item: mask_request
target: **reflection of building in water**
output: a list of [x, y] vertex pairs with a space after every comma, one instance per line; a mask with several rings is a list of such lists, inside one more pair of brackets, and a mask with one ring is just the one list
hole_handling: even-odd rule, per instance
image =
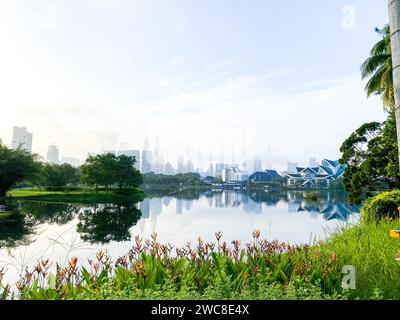
[[150, 217], [150, 203], [149, 199], [145, 198], [139, 205], [139, 208], [142, 214], [141, 218], [138, 224], [139, 224], [139, 228], [141, 232], [142, 235], [143, 233], [145, 228], [146, 220], [147, 219]]
[[183, 203], [182, 199], [178, 198], [176, 200], [176, 213], [177, 215], [181, 215], [183, 210]]
[[151, 220], [152, 230], [154, 231], [156, 230], [157, 218], [162, 212], [162, 199], [160, 198], [154, 198], [152, 199], [151, 200], [151, 205], [150, 203], [151, 209], [151, 214], [150, 218]]
[[213, 198], [211, 197], [207, 197], [207, 199], [210, 209], [212, 207], [213, 203]]
[[142, 213], [142, 219], [146, 219], [150, 217], [150, 203], [149, 199], [145, 198], [140, 204], [140, 210]]
[[138, 223], [141, 235], [142, 234], [143, 234], [145, 227], [146, 220], [144, 219], [140, 219]]
[[217, 208], [221, 208], [223, 207], [222, 196], [224, 194], [220, 193], [215, 193], [215, 207]]
[[257, 214], [261, 214], [262, 212], [262, 202], [256, 202], [250, 199], [248, 201], [243, 203], [243, 210], [248, 213]]
[[311, 203], [295, 200], [293, 200], [288, 204], [289, 212], [306, 212], [310, 213], [312, 217], [316, 217], [322, 213], [325, 220], [340, 220], [347, 221], [352, 214], [359, 212], [359, 209], [343, 203], [342, 204], [324, 200], [323, 202], [319, 203]]
[[193, 204], [193, 200], [185, 200], [184, 203], [185, 209], [188, 211], [190, 211], [191, 207], [192, 209]]
[[171, 197], [164, 197], [163, 199], [163, 203], [165, 207], [168, 207], [171, 201]]
[[341, 220], [346, 221], [353, 212], [351, 207], [343, 204], [338, 204], [334, 205], [330, 204], [321, 210], [322, 214], [323, 213], [325, 221], [326, 220]]

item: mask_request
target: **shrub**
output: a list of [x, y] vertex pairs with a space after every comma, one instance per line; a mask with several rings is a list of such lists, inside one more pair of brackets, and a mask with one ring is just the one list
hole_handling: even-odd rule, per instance
[[400, 190], [394, 190], [396, 191], [385, 192], [378, 195], [372, 198], [368, 198], [361, 209], [361, 215], [362, 219], [366, 222], [375, 222], [380, 220], [384, 218], [399, 218], [398, 208], [400, 205]]

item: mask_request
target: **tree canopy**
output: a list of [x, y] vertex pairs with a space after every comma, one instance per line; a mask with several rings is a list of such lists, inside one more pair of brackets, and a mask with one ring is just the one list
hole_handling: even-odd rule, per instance
[[372, 195], [374, 191], [378, 191], [400, 187], [400, 178], [398, 162], [398, 151], [396, 131], [396, 120], [393, 112], [389, 114], [386, 121], [382, 123], [376, 122], [372, 122], [364, 124], [349, 136], [343, 143], [340, 149], [342, 153], [341, 163], [348, 165], [343, 176], [343, 182], [347, 191], [349, 192], [349, 201], [355, 204], [361, 202], [364, 197], [368, 197]]
[[65, 163], [63, 164], [54, 164], [46, 163], [43, 167], [43, 183], [46, 188], [53, 188], [70, 186], [74, 186], [78, 184], [79, 180], [79, 169]]
[[125, 188], [138, 187], [142, 182], [142, 176], [138, 170], [134, 167], [136, 160], [134, 156], [128, 156], [124, 155], [116, 156], [110, 153], [108, 154], [104, 154], [93, 156], [87, 159], [86, 163], [81, 166], [81, 180], [88, 185], [94, 186], [97, 188], [102, 185], [107, 189], [111, 186], [115, 185], [121, 190]]
[[365, 88], [368, 97], [373, 94], [382, 96], [384, 110], [389, 111], [394, 110], [395, 105], [393, 85], [392, 59], [391, 52], [391, 48], [390, 29], [388, 24], [381, 29], [376, 28], [376, 32], [383, 38], [371, 49], [370, 55], [361, 66], [362, 79], [369, 78]]
[[2, 144], [0, 140], [0, 197], [4, 197], [6, 194], [6, 192], [16, 184], [23, 181], [31, 179], [36, 179], [40, 173], [40, 169], [41, 165], [38, 161], [38, 155], [32, 154], [25, 150], [20, 148], [15, 149], [11, 149]]

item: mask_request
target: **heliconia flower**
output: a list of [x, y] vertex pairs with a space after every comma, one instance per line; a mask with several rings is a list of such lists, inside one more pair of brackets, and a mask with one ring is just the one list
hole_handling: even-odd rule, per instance
[[22, 290], [24, 287], [22, 280], [18, 280], [16, 283], [16, 286], [18, 290]]
[[235, 250], [239, 250], [240, 245], [240, 241], [236, 240], [233, 240], [232, 243], [234, 246]]
[[41, 263], [44, 268], [45, 268], [49, 261], [49, 259], [43, 260], [45, 259], [41, 260]]
[[222, 237], [222, 232], [218, 232], [214, 234], [216, 235], [215, 236], [218, 242]]
[[99, 261], [103, 259], [104, 255], [104, 251], [99, 251], [96, 255], [96, 256]]
[[135, 238], [135, 242], [137, 247], [140, 247], [142, 240], [139, 235], [136, 235]]
[[74, 271], [76, 269], [77, 261], [78, 261], [77, 257], [73, 257], [75, 256], [71, 257], [71, 259], [68, 263], [70, 267], [70, 271]]
[[254, 230], [252, 234], [254, 238], [258, 239], [259, 238], [261, 234], [259, 230]]
[[151, 236], [151, 238], [155, 241], [157, 237], [157, 233], [155, 232], [153, 232]]

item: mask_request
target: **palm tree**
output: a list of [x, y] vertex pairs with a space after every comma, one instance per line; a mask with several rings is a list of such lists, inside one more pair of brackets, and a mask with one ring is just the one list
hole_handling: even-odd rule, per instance
[[[388, 0], [389, 12], [390, 29], [391, 43], [391, 48], [393, 67], [393, 75], [394, 101], [397, 131], [397, 136], [398, 146], [400, 146], [400, 81], [400, 0]], [[400, 162], [400, 152], [399, 154], [399, 164]]]
[[382, 96], [384, 110], [388, 112], [394, 110], [395, 106], [393, 84], [392, 59], [391, 52], [390, 29], [389, 24], [380, 29], [376, 28], [375, 31], [383, 37], [379, 42], [375, 44], [370, 53], [371, 56], [361, 65], [361, 69], [362, 79], [369, 78], [365, 88], [368, 97], [374, 94]]

